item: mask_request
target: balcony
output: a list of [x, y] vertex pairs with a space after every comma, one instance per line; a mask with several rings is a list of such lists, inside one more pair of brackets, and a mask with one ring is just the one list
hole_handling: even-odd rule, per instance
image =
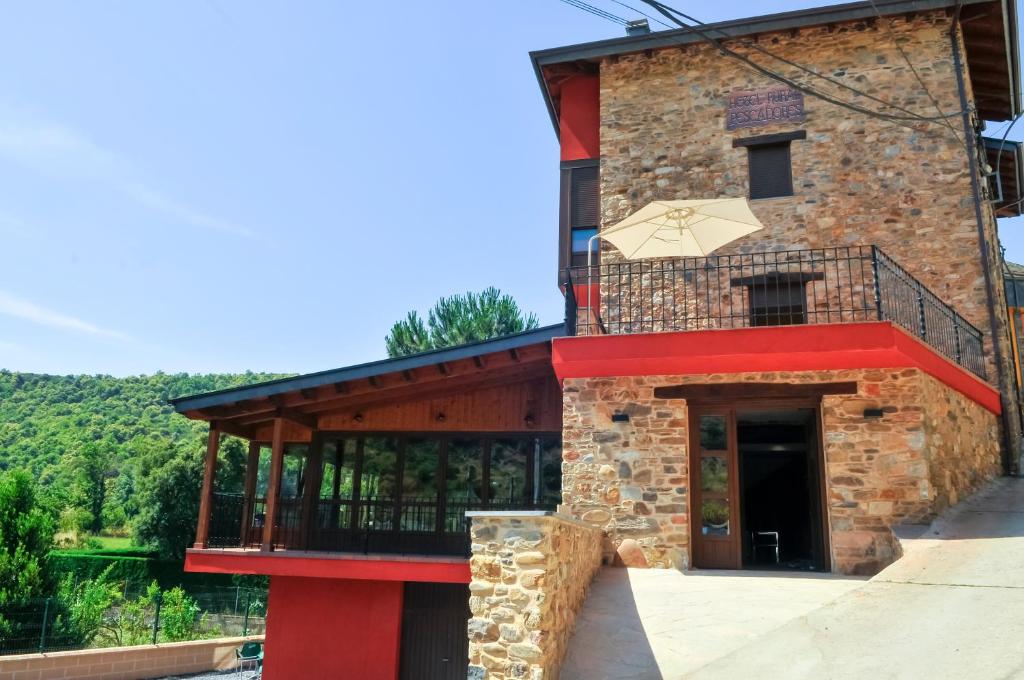
[[[470, 547], [467, 511], [553, 510], [560, 499], [560, 437], [511, 435], [477, 437], [470, 435], [325, 435], [319, 453], [311, 457], [309, 445], [287, 445], [284, 450], [280, 483], [269, 544], [270, 549], [347, 553], [468, 556]], [[253, 493], [212, 493], [209, 526], [204, 548], [259, 549], [268, 547], [265, 528], [269, 521], [265, 485], [252, 482]]]
[[854, 246], [614, 263], [568, 269], [564, 274], [566, 284], [566, 324], [570, 335], [624, 334], [876, 321], [891, 321], [938, 352], [983, 379], [986, 375], [982, 333], [876, 246]]

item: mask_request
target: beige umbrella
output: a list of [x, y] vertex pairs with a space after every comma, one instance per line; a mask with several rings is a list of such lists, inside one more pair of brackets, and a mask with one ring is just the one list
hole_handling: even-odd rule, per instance
[[691, 257], [706, 256], [718, 248], [739, 238], [764, 228], [751, 211], [745, 198], [718, 199], [653, 201], [625, 219], [593, 236], [588, 244], [588, 272], [587, 305], [589, 315], [593, 272], [591, 261], [594, 239], [601, 238], [613, 244], [627, 260], [673, 257]]
[[705, 256], [722, 246], [750, 233], [764, 228], [751, 211], [745, 198], [721, 199], [653, 201], [620, 222], [600, 232], [597, 236], [611, 243], [629, 260], [670, 257], [684, 257]]

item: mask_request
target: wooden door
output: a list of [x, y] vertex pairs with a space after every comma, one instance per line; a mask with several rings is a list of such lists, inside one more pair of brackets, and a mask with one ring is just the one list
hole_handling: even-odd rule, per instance
[[739, 502], [738, 467], [735, 408], [723, 407], [695, 407], [690, 410], [691, 533], [693, 542], [694, 566], [699, 568], [738, 569], [742, 566]]
[[469, 608], [469, 591], [465, 584], [407, 582], [404, 587], [403, 614], [401, 637], [399, 680], [466, 680], [468, 653], [467, 622], [471, 615]]

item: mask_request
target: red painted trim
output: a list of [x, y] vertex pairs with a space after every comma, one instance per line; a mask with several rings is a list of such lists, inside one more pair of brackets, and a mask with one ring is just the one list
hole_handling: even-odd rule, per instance
[[996, 389], [889, 322], [859, 323], [731, 329], [555, 338], [552, 347], [552, 362], [558, 378], [658, 375], [699, 375], [775, 371], [805, 371], [868, 368], [919, 368], [994, 413], [1001, 413], [1000, 395]]
[[598, 75], [582, 74], [564, 81], [561, 86], [559, 132], [561, 147], [561, 160], [565, 161], [598, 158], [600, 154], [600, 142], [599, 79]]
[[269, 553], [254, 551], [189, 550], [186, 555], [185, 570], [191, 572], [253, 574], [276, 576], [363, 580], [453, 583], [469, 583], [471, 579], [468, 560], [388, 559], [349, 557], [336, 554], [312, 556], [307, 553]]

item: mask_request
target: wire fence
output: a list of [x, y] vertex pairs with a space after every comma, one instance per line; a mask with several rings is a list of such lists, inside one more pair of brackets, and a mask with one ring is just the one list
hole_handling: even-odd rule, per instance
[[34, 653], [200, 639], [227, 636], [259, 635], [265, 632], [267, 604], [267, 590], [242, 587], [229, 587], [195, 590], [187, 588], [165, 589], [130, 588], [124, 589], [113, 605], [101, 609], [87, 601], [70, 602], [60, 597], [39, 598], [16, 606], [0, 607], [0, 655]]

